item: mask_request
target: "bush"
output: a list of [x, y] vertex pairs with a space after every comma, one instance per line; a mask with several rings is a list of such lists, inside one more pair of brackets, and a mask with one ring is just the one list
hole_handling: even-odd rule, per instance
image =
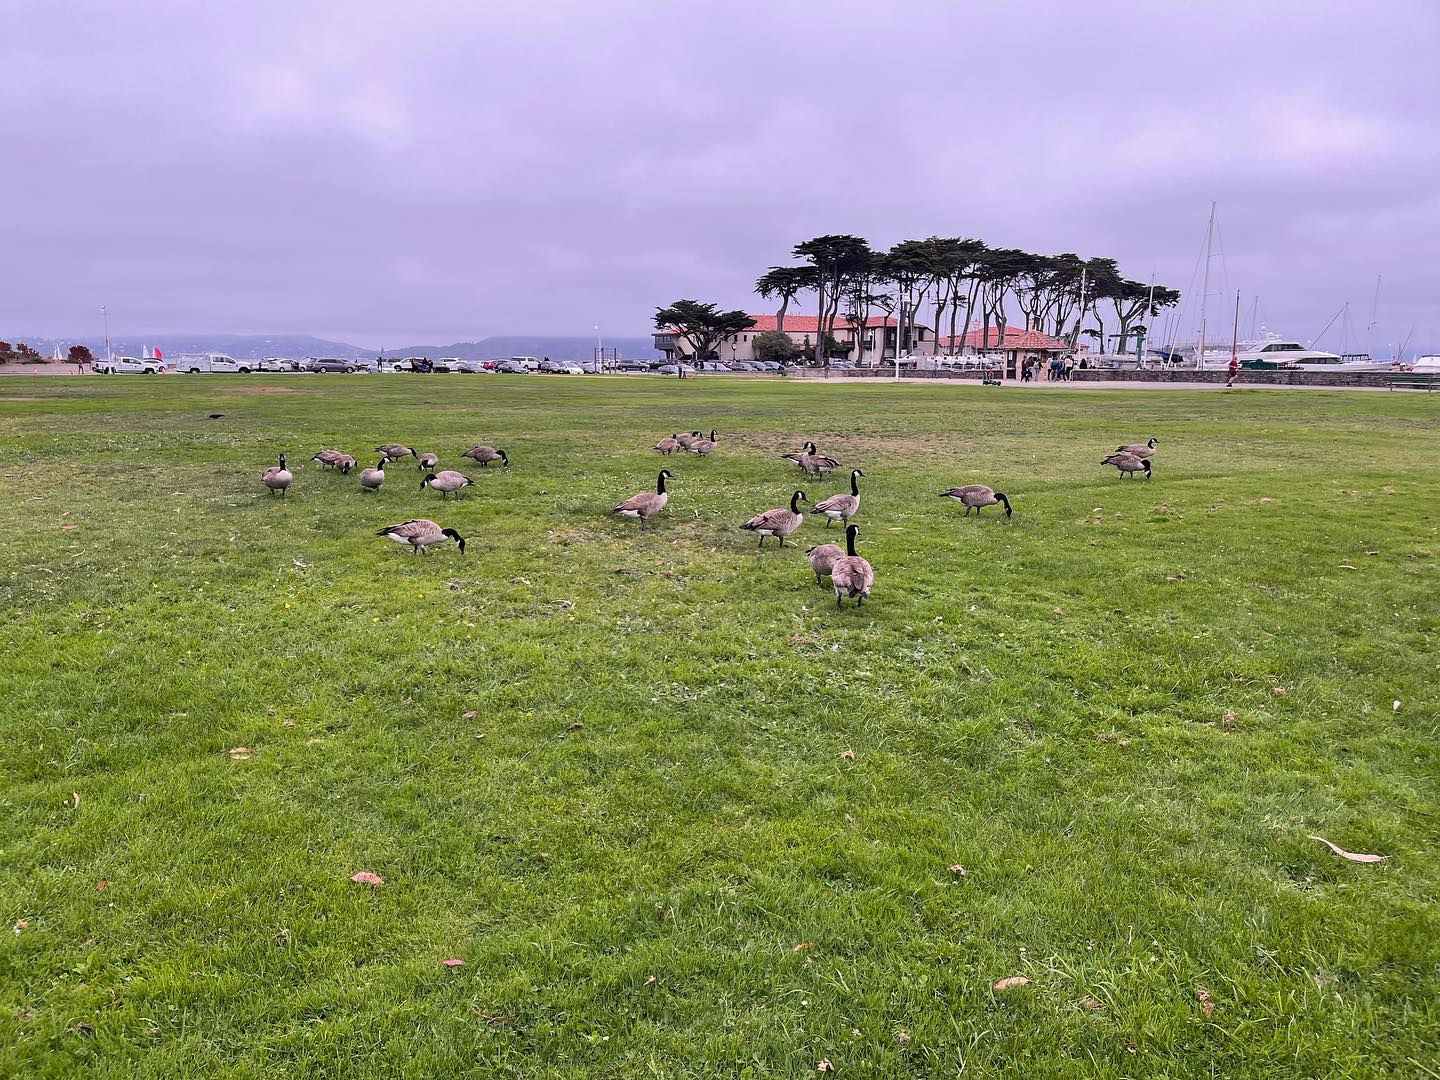
[[758, 334], [752, 342], [752, 351], [755, 359], [764, 362], [789, 363], [799, 354], [800, 349], [788, 335], [779, 331], [771, 331]]

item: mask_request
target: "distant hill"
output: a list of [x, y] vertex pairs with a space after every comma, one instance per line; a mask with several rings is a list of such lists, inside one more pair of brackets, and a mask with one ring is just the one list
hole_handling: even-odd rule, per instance
[[[163, 334], [144, 338], [112, 337], [110, 350], [117, 355], [140, 355], [145, 346], [158, 346], [166, 358], [205, 352], [225, 353], [238, 359], [256, 359], [267, 356], [291, 357], [324, 356], [347, 358], [374, 357], [381, 351], [376, 348], [326, 340], [303, 334], [266, 335], [200, 334]], [[507, 335], [441, 346], [417, 346], [384, 349], [386, 356], [453, 356], [468, 359], [483, 359], [521, 355], [576, 361], [593, 359], [595, 339], [577, 336]], [[54, 339], [18, 334], [1, 336], [5, 340], [26, 342], [48, 357], [57, 343], [63, 353], [72, 344], [86, 344], [97, 357], [103, 353], [103, 339]], [[650, 337], [605, 338], [606, 353], [617, 348], [621, 357], [652, 357], [656, 355]]]
[[[444, 346], [419, 346], [385, 350], [388, 356], [425, 356], [429, 357], [452, 356], [467, 359], [483, 359], [516, 356], [548, 357], [555, 360], [586, 361], [593, 359], [596, 343], [594, 338], [586, 337], [506, 335], [489, 337], [475, 342], [465, 342]], [[604, 346], [608, 353], [618, 348], [620, 357], [652, 357], [656, 355], [651, 337], [604, 338]]]

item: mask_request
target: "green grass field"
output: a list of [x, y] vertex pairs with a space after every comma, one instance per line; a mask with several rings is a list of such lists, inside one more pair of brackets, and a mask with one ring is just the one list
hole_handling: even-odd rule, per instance
[[[805, 1077], [829, 1060], [837, 1076], [1440, 1076], [1440, 750], [1437, 746], [1440, 399], [1395, 393], [1017, 391], [945, 386], [439, 376], [348, 378], [7, 379], [0, 383], [0, 644], [4, 653], [0, 907], [0, 1075], [20, 1077]], [[838, 611], [803, 560], [827, 530], [807, 522], [796, 547], [760, 552], [737, 524], [804, 487], [813, 499], [843, 490], [849, 466], [866, 471], [860, 541], [878, 576], [871, 603]], [[474, 441], [505, 447], [515, 467], [480, 470], [458, 503], [421, 490], [414, 463], [393, 465], [378, 495], [307, 460], [325, 445], [357, 454], [392, 439], [438, 453], [451, 468]], [[374, 530], [417, 515], [460, 529], [470, 546], [412, 558]], [[665, 466], [674, 472], [670, 505], [646, 532], [605, 512]], [[1160, 438], [1153, 481], [1122, 481], [1098, 459], [1121, 441]], [[1008, 493], [1016, 514], [965, 518], [938, 490], [979, 480]], [[664, 433], [714, 426], [722, 441], [714, 457], [662, 459], [648, 449]], [[844, 467], [811, 483], [777, 456], [810, 437]], [[287, 497], [270, 498], [258, 477], [283, 449], [297, 477]], [[1337, 858], [1308, 833], [1389, 861], [1362, 865]]]

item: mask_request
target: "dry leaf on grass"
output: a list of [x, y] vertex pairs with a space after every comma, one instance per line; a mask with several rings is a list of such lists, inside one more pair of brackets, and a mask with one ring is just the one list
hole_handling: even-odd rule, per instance
[[72, 792], [70, 799], [66, 800], [66, 805], [78, 810], [78, 808], [81, 802], [81, 798], [78, 792]]
[[232, 760], [247, 760], [253, 755], [254, 751], [246, 747], [236, 747], [226, 751]]
[[835, 1068], [830, 1059], [826, 1058], [821, 1060], [817, 1065], [817, 1072], [822, 1073], [835, 1073]]
[[102, 879], [96, 883], [95, 890], [98, 893], [103, 893], [108, 887], [108, 880]]
[[583, 722], [576, 721], [569, 724], [566, 729], [568, 732], [572, 732], [580, 730], [584, 728]]
[[478, 714], [476, 710], [471, 709], [466, 711], [462, 714], [462, 718], [467, 720], [475, 718]]
[[12, 929], [14, 934], [18, 935], [29, 926], [29, 919], [18, 919], [13, 925]]
[[1273, 687], [1271, 692], [1273, 697], [1285, 697], [1287, 692], [1284, 687]]
[[813, 948], [812, 943], [807, 942], [803, 942], [796, 945], [792, 948], [792, 952], [799, 953], [807, 951]]
[[910, 1032], [902, 1030], [896, 1033], [896, 1041], [902, 1046], [906, 1046], [911, 1040]]
[[513, 1018], [509, 1016], [487, 1014], [477, 1009], [472, 1011], [472, 1015], [479, 1020], [486, 1023], [495, 1024], [503, 1024], [510, 1023]]
[[1079, 1003], [1082, 1008], [1088, 1011], [1096, 1012], [1104, 1010], [1104, 1004], [1094, 997], [1086, 994]]
[[1195, 991], [1196, 995], [1200, 1003], [1201, 1010], [1207, 1018], [1213, 1016], [1215, 1011], [1215, 1007], [1207, 989], [1201, 986], [1196, 986]]
[[846, 749], [840, 753], [840, 757], [845, 760], [854, 760], [855, 756], [855, 753], [853, 749]]
[[1236, 720], [1236, 716], [1232, 710], [1226, 710], [1222, 718], [1222, 723], [1225, 727], [1229, 727], [1233, 726]]
[[379, 875], [366, 871], [354, 873], [349, 880], [358, 884], [373, 886], [379, 886], [384, 884], [383, 880]]
[[1012, 976], [1000, 980], [993, 984], [992, 990], [996, 992], [1004, 992], [1014, 988], [1029, 984], [1030, 980], [1024, 976]]
[[948, 871], [953, 875], [959, 877], [963, 877], [967, 875], [967, 871], [966, 868], [958, 864], [953, 864], [947, 867]]
[[80, 1021], [72, 1025], [70, 1030], [77, 1034], [88, 1037], [93, 1037], [95, 1033], [95, 1026], [85, 1021]]
[[1347, 851], [1321, 836], [1310, 834], [1307, 838], [1323, 843], [1336, 855], [1352, 862], [1367, 863], [1376, 863], [1387, 860], [1389, 856], [1359, 853]]
[[72, 530], [78, 528], [78, 526], [74, 524], [65, 524], [60, 527], [65, 530]]
[[1401, 702], [1398, 698], [1392, 701], [1392, 712], [1398, 712], [1401, 706]]
[[454, 957], [446, 957], [441, 960], [441, 965], [452, 968], [463, 966], [464, 962], [462, 959]]
[[644, 981], [643, 986], [648, 987], [656, 983], [657, 981], [657, 976], [651, 975]]

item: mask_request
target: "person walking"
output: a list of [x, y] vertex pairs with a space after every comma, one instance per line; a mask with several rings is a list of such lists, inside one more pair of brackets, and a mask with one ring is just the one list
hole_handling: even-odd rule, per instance
[[1229, 388], [1233, 387], [1237, 376], [1239, 368], [1238, 360], [1233, 354], [1227, 367], [1228, 377], [1225, 386]]

